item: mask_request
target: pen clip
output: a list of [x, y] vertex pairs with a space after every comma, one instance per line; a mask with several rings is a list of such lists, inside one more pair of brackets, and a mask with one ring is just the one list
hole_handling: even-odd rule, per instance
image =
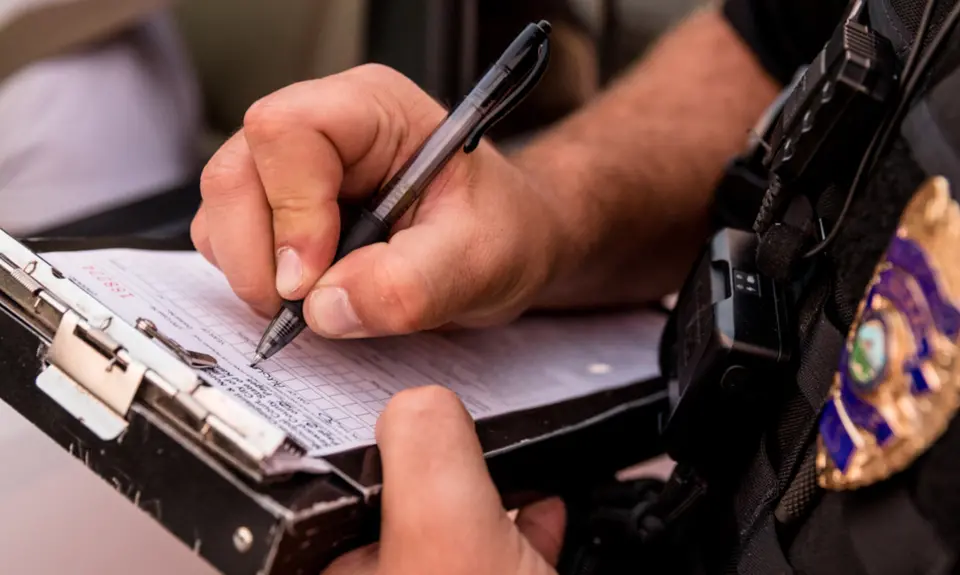
[[535, 87], [546, 71], [550, 52], [549, 40], [544, 40], [538, 52], [538, 58], [531, 71], [521, 83], [507, 94], [474, 129], [468, 136], [464, 145], [464, 153], [470, 153], [476, 149], [487, 131], [520, 104], [523, 100]]

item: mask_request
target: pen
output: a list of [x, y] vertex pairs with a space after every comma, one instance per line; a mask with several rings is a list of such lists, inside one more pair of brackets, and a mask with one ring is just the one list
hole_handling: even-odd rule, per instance
[[[536, 85], [545, 71], [549, 57], [549, 34], [552, 26], [546, 21], [529, 25], [510, 45], [500, 58], [484, 75], [474, 88], [434, 131], [408, 161], [361, 211], [356, 223], [341, 237], [333, 262], [335, 263], [356, 249], [386, 240], [392, 227], [430, 184], [437, 174], [462, 146], [466, 154], [476, 149], [487, 130], [519, 104]], [[303, 315], [303, 300], [284, 302], [279, 312], [270, 323], [258, 344], [252, 366], [273, 356], [297, 337], [307, 327]]]

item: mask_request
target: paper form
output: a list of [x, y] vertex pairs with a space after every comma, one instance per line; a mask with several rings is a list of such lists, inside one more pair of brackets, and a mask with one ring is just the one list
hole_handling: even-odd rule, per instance
[[478, 419], [554, 403], [657, 375], [657, 346], [664, 319], [651, 312], [557, 318], [528, 317], [502, 328], [413, 335], [369, 340], [331, 341], [306, 332], [285, 349], [253, 369], [248, 364], [268, 320], [259, 317], [234, 295], [224, 277], [197, 253], [120, 250], [99, 251], [47, 254], [43, 257], [129, 323], [145, 317], [155, 322], [159, 330], [190, 350], [212, 354], [219, 363], [217, 368], [201, 372], [209, 382], [223, 388], [304, 444], [316, 456], [374, 443], [375, 421], [392, 395], [405, 388], [430, 384], [443, 385], [457, 393], [471, 414]]

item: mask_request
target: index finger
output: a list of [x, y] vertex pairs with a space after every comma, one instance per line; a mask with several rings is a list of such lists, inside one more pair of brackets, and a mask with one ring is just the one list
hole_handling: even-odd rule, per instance
[[[338, 199], [341, 195], [354, 196], [371, 192], [384, 180], [411, 138], [419, 142], [419, 134], [411, 133], [404, 112], [395, 95], [396, 91], [405, 92], [413, 84], [398, 74], [382, 67], [372, 65], [318, 80], [292, 85], [264, 98], [252, 106], [245, 117], [244, 130], [271, 209], [277, 264], [276, 288], [282, 297], [301, 300], [332, 262], [340, 233]], [[438, 114], [443, 115], [440, 106], [433, 103]], [[426, 94], [415, 94], [428, 101]]]
[[279, 306], [279, 298], [274, 287], [274, 261], [272, 247], [272, 227], [269, 207], [255, 166], [242, 131], [235, 134], [222, 146], [208, 163], [201, 176], [202, 212], [207, 234], [206, 241], [217, 265], [224, 274], [234, 292], [261, 314], [272, 314]]

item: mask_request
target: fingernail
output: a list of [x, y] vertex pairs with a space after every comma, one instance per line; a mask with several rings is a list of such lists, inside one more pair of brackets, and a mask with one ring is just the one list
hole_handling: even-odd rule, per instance
[[323, 335], [330, 337], [339, 337], [348, 335], [359, 331], [362, 327], [361, 323], [349, 300], [348, 294], [344, 289], [336, 287], [322, 287], [310, 294], [308, 302], [309, 312], [313, 320], [313, 328]]
[[288, 247], [284, 247], [277, 251], [277, 264], [276, 287], [279, 294], [285, 297], [290, 295], [296, 291], [302, 284], [303, 270], [300, 258], [295, 250]]

